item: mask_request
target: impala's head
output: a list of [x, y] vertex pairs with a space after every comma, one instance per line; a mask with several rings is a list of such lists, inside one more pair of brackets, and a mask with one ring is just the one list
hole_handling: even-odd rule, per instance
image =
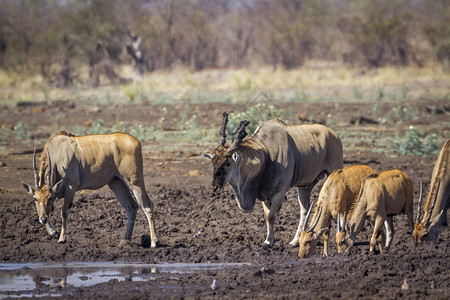
[[212, 185], [213, 191], [221, 190], [231, 179], [237, 172], [238, 164], [241, 156], [236, 151], [238, 148], [240, 143], [247, 134], [244, 128], [250, 123], [247, 121], [242, 121], [234, 136], [233, 140], [230, 146], [225, 146], [226, 138], [226, 126], [228, 122], [228, 115], [224, 111], [223, 116], [223, 122], [219, 133], [221, 137], [219, 144], [214, 150], [214, 154], [208, 153], [203, 153], [203, 155], [211, 161], [213, 165], [213, 178]]
[[299, 249], [298, 258], [306, 258], [311, 256], [315, 254], [320, 235], [325, 233], [329, 230], [327, 228], [323, 228], [316, 232], [314, 230], [317, 224], [322, 211], [321, 207], [312, 225], [306, 231], [306, 225], [312, 208], [312, 204], [309, 209], [302, 227], [302, 230], [299, 239]]
[[440, 186], [440, 179], [438, 179], [436, 189], [431, 188], [430, 193], [428, 200], [431, 198], [431, 194], [434, 190], [434, 195], [433, 200], [429, 206], [427, 211], [425, 212], [421, 209], [422, 195], [422, 184], [420, 184], [420, 191], [417, 217], [413, 232], [413, 236], [416, 246], [420, 244], [421, 242], [436, 239], [439, 225], [439, 220], [443, 214], [443, 210], [432, 219], [433, 210], [435, 206], [437, 199], [438, 193]]
[[347, 213], [345, 211], [343, 219], [344, 221], [342, 225], [341, 224], [340, 218], [340, 214], [338, 214], [337, 221], [336, 242], [337, 248], [338, 253], [344, 253], [347, 249], [347, 243], [345, 225]]
[[44, 224], [47, 223], [49, 214], [53, 207], [53, 202], [56, 195], [60, 190], [63, 184], [63, 180], [62, 179], [57, 183], [51, 187], [51, 170], [50, 157], [47, 149], [47, 169], [46, 173], [45, 180], [40, 180], [39, 175], [36, 168], [36, 148], [33, 155], [33, 169], [35, 181], [35, 185], [34, 187], [22, 181], [22, 185], [24, 188], [34, 199], [38, 214], [40, 223]]

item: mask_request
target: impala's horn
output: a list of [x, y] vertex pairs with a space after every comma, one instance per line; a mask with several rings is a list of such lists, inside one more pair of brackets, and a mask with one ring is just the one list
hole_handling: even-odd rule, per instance
[[337, 232], [343, 231], [340, 227], [340, 213], [338, 213], [337, 218]]
[[50, 189], [51, 189], [52, 185], [51, 184], [51, 162], [49, 152], [47, 148], [47, 163], [46, 180], [47, 188]]
[[249, 125], [250, 122], [246, 120], [242, 121], [241, 121], [239, 126], [234, 135], [233, 138], [232, 142], [230, 146], [227, 150], [227, 152], [230, 152], [236, 150], [239, 146], [239, 145], [242, 141], [247, 135], [247, 132], [245, 131], [245, 127]]
[[306, 230], [306, 226], [311, 212], [312, 210], [313, 205], [311, 204], [309, 209], [307, 213], [304, 221], [302, 225], [302, 229], [300, 230], [304, 231]]
[[320, 207], [319, 211], [316, 218], [315, 219], [313, 223], [307, 231], [309, 233], [313, 231], [313, 230], [316, 226], [318, 222], [322, 212], [322, 207]]
[[422, 201], [422, 191], [423, 193], [422, 186], [422, 182], [421, 178], [419, 178], [420, 186], [420, 190], [418, 204], [418, 209], [416, 223], [419, 223], [421, 219], [422, 215], [422, 211], [421, 207]]
[[428, 225], [430, 221], [431, 215], [437, 200], [437, 196], [439, 191], [440, 185], [440, 177], [438, 180], [437, 189], [436, 187], [434, 198], [430, 207], [428, 211], [426, 219], [424, 223]]
[[35, 182], [35, 187], [38, 188], [39, 188], [39, 176], [36, 166], [36, 147], [34, 148], [33, 157], [33, 170]]
[[220, 137], [221, 135], [220, 141], [218, 147], [220, 149], [225, 145], [226, 141], [226, 128], [228, 121], [228, 114], [225, 112], [223, 112], [223, 120], [221, 128], [219, 132]]

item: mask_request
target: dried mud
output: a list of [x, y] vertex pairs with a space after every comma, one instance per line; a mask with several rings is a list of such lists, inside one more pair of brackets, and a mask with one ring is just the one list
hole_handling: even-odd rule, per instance
[[[159, 248], [149, 248], [148, 224], [142, 211], [138, 212], [132, 241], [123, 243], [127, 215], [110, 190], [103, 188], [99, 190], [78, 192], [69, 218], [67, 243], [58, 245], [57, 240], [48, 236], [43, 226], [39, 224], [34, 203], [21, 187], [21, 180], [33, 182], [31, 166], [32, 154], [26, 149], [13, 149], [1, 153], [0, 158], [6, 165], [0, 168], [0, 263], [37, 262], [112, 262], [159, 263], [170, 262], [197, 263], [251, 263], [247, 266], [192, 273], [178, 274], [176, 278], [169, 276], [143, 282], [113, 280], [87, 287], [66, 287], [59, 290], [60, 296], [66, 298], [225, 298], [233, 299], [256, 298], [276, 299], [281, 298], [334, 299], [365, 298], [449, 299], [450, 295], [449, 261], [448, 257], [450, 230], [443, 226], [438, 241], [415, 247], [407, 225], [406, 214], [394, 217], [395, 235], [391, 249], [385, 253], [369, 253], [370, 226], [358, 236], [356, 245], [348, 255], [337, 255], [334, 243], [331, 244], [331, 256], [324, 258], [319, 252], [313, 257], [302, 260], [297, 258], [297, 249], [289, 246], [298, 224], [299, 209], [295, 189], [289, 191], [275, 227], [275, 245], [270, 248], [263, 246], [266, 229], [261, 205], [257, 203], [253, 212], [247, 214], [240, 211], [229, 186], [220, 193], [213, 193], [209, 187], [211, 169], [208, 161], [191, 151], [172, 153], [144, 153], [144, 162], [146, 186], [155, 207], [157, 233], [160, 240]], [[418, 197], [418, 179], [422, 178], [427, 193], [436, 156], [422, 158], [411, 156], [392, 157], [367, 151], [355, 153], [345, 152], [345, 166], [364, 163], [379, 171], [397, 167], [410, 175], [415, 186], [415, 204]], [[114, 115], [108, 106], [94, 111], [81, 107], [69, 108], [65, 122], [85, 122], [98, 117], [114, 123]], [[159, 108], [143, 105], [120, 107], [122, 119], [157, 122]], [[46, 106], [42, 113], [30, 107], [1, 114], [4, 123], [20, 119], [30, 120], [38, 114], [48, 121], [54, 111], [67, 111], [58, 107]], [[229, 105], [211, 105], [207, 109], [195, 106], [191, 109], [202, 112], [202, 117], [220, 125], [220, 111], [234, 109]], [[332, 111], [334, 105], [326, 104], [320, 108], [302, 106], [298, 104], [282, 104], [294, 110], [292, 116], [316, 109]], [[370, 103], [363, 106], [345, 104], [351, 107], [352, 115], [341, 115], [350, 122], [351, 118], [370, 109]], [[62, 201], [57, 199], [52, 218], [53, 227], [59, 230], [60, 223], [59, 213]], [[444, 114], [416, 121], [432, 123], [449, 117]], [[174, 119], [184, 108], [173, 106], [169, 110]], [[36, 136], [45, 135], [45, 128], [49, 123], [33, 130]], [[73, 117], [74, 112], [89, 111], [79, 120]], [[45, 294], [47, 287], [36, 287], [35, 294]], [[317, 198], [322, 181], [313, 191], [312, 200]], [[210, 287], [214, 279], [219, 286], [214, 292]], [[420, 109], [426, 109], [427, 103], [416, 103]], [[400, 288], [406, 278], [409, 289]], [[334, 239], [335, 224], [330, 235]]]

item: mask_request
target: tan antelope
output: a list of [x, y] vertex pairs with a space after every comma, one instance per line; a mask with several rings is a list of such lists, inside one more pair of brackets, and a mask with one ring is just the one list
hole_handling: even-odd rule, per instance
[[413, 228], [413, 190], [410, 177], [401, 171], [395, 169], [369, 175], [363, 181], [355, 206], [352, 216], [347, 224], [347, 242], [349, 249], [354, 243], [356, 237], [362, 229], [366, 219], [375, 224], [370, 242], [370, 250], [372, 253], [383, 222], [387, 221], [386, 244], [386, 250], [390, 247], [394, 233], [393, 222], [393, 215], [397, 215], [403, 210], [406, 212], [410, 229], [412, 234]]
[[[338, 226], [345, 223], [347, 214], [357, 198], [363, 179], [370, 174], [375, 173], [374, 169], [365, 165], [356, 165], [334, 171], [327, 179], [323, 185], [320, 191], [314, 214], [312, 218], [312, 224], [306, 231], [306, 225], [308, 218], [309, 211], [307, 215], [306, 221], [303, 225], [299, 240], [299, 250], [298, 257], [305, 258], [315, 253], [320, 235], [323, 234], [324, 244], [323, 255], [328, 257], [329, 249], [328, 238], [332, 219], [337, 221]], [[345, 236], [345, 232], [338, 228], [336, 235], [336, 241], [341, 241]]]
[[86, 189], [99, 189], [107, 184], [126, 211], [127, 215], [127, 227], [124, 239], [131, 239], [138, 206], [142, 208], [148, 220], [150, 230], [151, 246], [155, 248], [157, 241], [154, 222], [153, 204], [146, 193], [143, 172], [143, 161], [140, 142], [134, 137], [123, 133], [117, 133], [98, 135], [77, 136], [65, 131], [61, 131], [52, 135], [45, 144], [41, 157], [41, 163], [39, 173], [36, 167], [36, 151], [33, 155], [33, 169], [35, 181], [34, 187], [24, 182], [22, 184], [26, 191], [33, 196], [36, 205], [40, 223], [44, 224], [50, 236], [56, 236], [56, 231], [50, 226], [49, 215], [56, 197], [64, 198], [61, 214], [62, 226], [58, 242], [63, 244], [66, 240], [66, 226], [69, 213], [76, 191]]
[[438, 157], [433, 170], [430, 189], [422, 212], [420, 200], [418, 207], [418, 214], [416, 223], [414, 226], [413, 237], [417, 246], [421, 241], [433, 241], [437, 239], [439, 226], [446, 223], [446, 215], [447, 209], [450, 204], [450, 139], [448, 139], [444, 145]]
[[224, 112], [222, 126], [220, 130], [221, 139], [213, 154], [203, 154], [213, 163], [213, 177], [212, 186], [215, 191], [222, 189], [227, 183], [231, 185], [240, 208], [245, 212], [252, 212], [256, 198], [262, 201], [267, 228], [267, 237], [264, 243], [271, 246], [274, 244], [274, 237], [273, 228], [287, 191], [292, 187], [297, 187], [300, 207], [300, 219], [298, 228], [294, 238], [290, 243], [293, 246], [297, 245], [300, 232], [307, 211], [310, 205], [310, 194], [313, 187], [322, 177], [343, 166], [343, 153], [341, 140], [333, 131], [322, 125], [287, 125], [279, 119], [273, 119], [263, 122], [256, 130], [252, 136], [244, 140], [246, 135], [245, 128], [250, 122], [242, 121], [234, 136], [230, 146], [225, 146], [226, 138], [225, 131], [229, 116]]

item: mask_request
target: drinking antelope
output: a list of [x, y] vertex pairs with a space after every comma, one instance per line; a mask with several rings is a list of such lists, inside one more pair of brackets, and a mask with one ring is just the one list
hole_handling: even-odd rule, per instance
[[386, 244], [386, 248], [390, 247], [394, 233], [393, 222], [393, 215], [397, 215], [403, 210], [406, 212], [411, 232], [413, 231], [413, 190], [410, 177], [401, 171], [396, 169], [372, 174], [366, 177], [363, 182], [355, 204], [355, 208], [349, 223], [347, 223], [347, 243], [350, 248], [354, 243], [356, 237], [363, 228], [366, 218], [370, 221], [374, 223], [374, 227], [372, 237], [370, 241], [370, 251], [373, 252], [376, 240], [380, 231], [382, 224], [387, 220]]
[[336, 240], [339, 246], [341, 241], [345, 236], [345, 230], [344, 232], [339, 224], [345, 224], [347, 214], [354, 203], [358, 194], [363, 180], [366, 176], [376, 172], [371, 167], [364, 165], [356, 165], [334, 171], [327, 179], [323, 185], [319, 195], [314, 214], [312, 218], [312, 224], [306, 231], [306, 225], [310, 211], [308, 211], [306, 221], [303, 225], [299, 240], [299, 250], [298, 257], [305, 258], [315, 253], [318, 241], [321, 234], [323, 235], [324, 243], [324, 247], [323, 252], [324, 256], [328, 256], [329, 250], [328, 240], [331, 223], [331, 219], [337, 220], [338, 227], [336, 235]]
[[439, 226], [446, 223], [446, 219], [447, 209], [450, 204], [450, 139], [448, 139], [441, 150], [433, 170], [430, 189], [425, 203], [421, 211], [421, 201], [419, 201], [418, 210], [418, 214], [413, 234], [416, 245], [425, 240], [430, 241], [437, 240]]
[[39, 172], [36, 168], [36, 150], [33, 155], [33, 170], [35, 182], [34, 187], [24, 182], [22, 184], [26, 191], [34, 198], [38, 213], [40, 223], [44, 224], [50, 236], [56, 236], [56, 231], [50, 226], [49, 215], [56, 197], [64, 199], [61, 213], [62, 227], [58, 242], [63, 244], [66, 240], [66, 224], [75, 194], [78, 190], [89, 189], [99, 189], [107, 184], [126, 211], [127, 215], [127, 227], [124, 239], [131, 239], [138, 206], [142, 208], [147, 218], [150, 229], [151, 246], [155, 247], [158, 241], [155, 230], [153, 205], [146, 192], [143, 173], [143, 161], [140, 142], [134, 137], [123, 133], [117, 133], [98, 135], [77, 136], [65, 131], [61, 131], [52, 135], [45, 144], [41, 157], [41, 163]]

